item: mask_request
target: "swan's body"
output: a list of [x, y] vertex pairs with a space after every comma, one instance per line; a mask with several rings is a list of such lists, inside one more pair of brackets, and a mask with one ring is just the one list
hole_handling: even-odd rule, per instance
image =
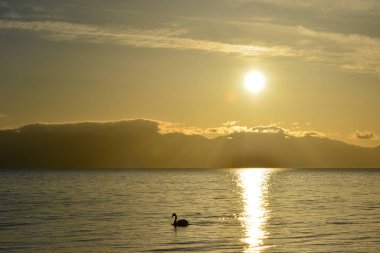
[[177, 221], [177, 216], [175, 212], [174, 214], [173, 212], [172, 217], [174, 216], [175, 218], [174, 223], [172, 225], [176, 227], [185, 227], [189, 225], [189, 222], [187, 220], [183, 219]]

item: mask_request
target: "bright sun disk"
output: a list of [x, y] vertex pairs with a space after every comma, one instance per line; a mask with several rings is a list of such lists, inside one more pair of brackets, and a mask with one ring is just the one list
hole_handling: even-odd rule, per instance
[[266, 80], [265, 76], [262, 72], [258, 71], [252, 71], [248, 73], [247, 73], [244, 78], [244, 85], [246, 89], [250, 92], [254, 94], [257, 94], [265, 88]]

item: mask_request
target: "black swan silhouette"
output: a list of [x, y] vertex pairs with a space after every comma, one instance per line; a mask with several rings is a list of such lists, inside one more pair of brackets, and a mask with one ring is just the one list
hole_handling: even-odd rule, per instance
[[176, 227], [185, 227], [189, 225], [189, 222], [187, 220], [183, 219], [177, 221], [177, 215], [178, 214], [174, 213], [173, 212], [172, 217], [174, 216], [175, 218], [174, 223], [172, 225]]

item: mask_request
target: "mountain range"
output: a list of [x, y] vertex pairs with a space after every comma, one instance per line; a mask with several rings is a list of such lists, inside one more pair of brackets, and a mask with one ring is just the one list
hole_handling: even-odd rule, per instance
[[361, 147], [326, 138], [312, 136], [294, 137], [283, 132], [271, 133], [264, 133], [244, 132], [228, 134], [212, 138], [207, 138], [201, 135], [188, 135], [179, 132], [173, 133], [161, 133], [158, 121], [138, 119], [103, 123], [89, 122], [65, 124], [31, 124], [16, 129], [0, 130], [0, 168], [227, 168], [238, 167], [305, 168], [311, 167], [318, 168], [361, 168], [380, 167], [380, 147], [375, 148]]

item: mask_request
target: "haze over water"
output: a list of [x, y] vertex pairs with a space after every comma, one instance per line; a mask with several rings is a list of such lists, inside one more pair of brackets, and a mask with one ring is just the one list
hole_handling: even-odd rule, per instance
[[[194, 252], [378, 252], [380, 248], [380, 170], [347, 169], [260, 169], [152, 170], [0, 170], [0, 251], [9, 252]], [[173, 228], [170, 216], [174, 212], [192, 224], [185, 228]]]

